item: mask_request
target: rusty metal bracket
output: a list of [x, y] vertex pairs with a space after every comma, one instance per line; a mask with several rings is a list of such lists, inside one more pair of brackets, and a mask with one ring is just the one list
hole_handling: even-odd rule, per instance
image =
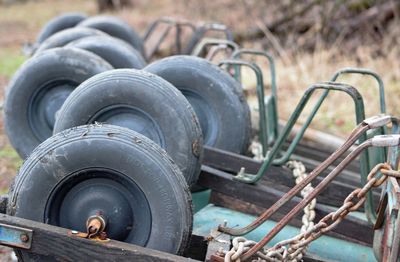
[[106, 227], [106, 221], [104, 217], [98, 214], [95, 215], [91, 216], [87, 219], [86, 225], [87, 231], [86, 233], [85, 233], [73, 230], [69, 231], [68, 234], [72, 236], [75, 236], [81, 238], [91, 239], [96, 241], [105, 242], [111, 240], [107, 238], [107, 235], [105, 231], [104, 231]]

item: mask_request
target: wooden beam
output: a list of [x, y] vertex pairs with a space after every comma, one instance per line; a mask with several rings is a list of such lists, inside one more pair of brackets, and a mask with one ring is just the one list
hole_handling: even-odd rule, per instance
[[54, 261], [164, 261], [178, 261], [197, 261], [192, 259], [182, 257], [138, 246], [122, 242], [111, 240], [107, 242], [101, 242], [75, 237], [69, 234], [70, 230], [20, 218], [2, 214], [0, 214], [0, 223], [33, 230], [32, 244], [30, 250], [23, 251], [43, 256], [43, 258], [49, 258]]

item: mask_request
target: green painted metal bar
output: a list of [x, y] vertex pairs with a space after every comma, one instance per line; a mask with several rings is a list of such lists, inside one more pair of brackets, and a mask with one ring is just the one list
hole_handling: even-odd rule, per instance
[[[267, 112], [266, 113], [267, 117], [266, 121], [267, 123], [268, 141], [268, 145], [270, 145], [277, 139], [279, 132], [278, 118], [277, 101], [277, 95], [276, 74], [275, 63], [272, 55], [267, 52], [259, 50], [251, 49], [246, 49], [242, 48], [232, 53], [231, 58], [234, 59], [243, 59], [243, 55], [261, 56], [267, 58], [269, 65], [270, 72], [271, 90], [271, 95], [265, 103]], [[234, 67], [235, 71], [234, 77], [240, 82], [240, 67]], [[263, 89], [264, 87], [264, 83], [261, 83]]]
[[347, 74], [355, 74], [368, 75], [374, 78], [376, 81], [378, 85], [380, 108], [381, 113], [386, 113], [385, 95], [384, 92], [384, 84], [382, 80], [379, 75], [375, 72], [367, 69], [359, 68], [345, 68], [341, 69], [336, 72], [335, 73], [331, 79], [331, 81], [335, 82], [338, 78], [340, 75]]
[[233, 52], [239, 49], [239, 45], [234, 42], [229, 40], [224, 39], [204, 38], [201, 42], [197, 44], [195, 48], [191, 54], [193, 56], [200, 56], [205, 47], [212, 45], [225, 45], [230, 48], [231, 48]]
[[[341, 75], [348, 74], [357, 74], [371, 76], [377, 83], [379, 95], [380, 113], [386, 113], [385, 96], [384, 91], [384, 84], [382, 80], [377, 73], [367, 69], [359, 68], [343, 68], [334, 73], [331, 79], [334, 83]], [[364, 156], [360, 159], [361, 173], [361, 184], [365, 184], [367, 181], [368, 170], [370, 170], [378, 163], [384, 162], [386, 158], [387, 151], [383, 148], [370, 148], [367, 152], [369, 156]], [[372, 196], [372, 192], [367, 193], [367, 199], [365, 203], [365, 212], [367, 217], [370, 222], [374, 224], [376, 220], [376, 214]], [[387, 132], [386, 126], [375, 131], [372, 135], [386, 134]]]
[[[357, 123], [359, 123], [363, 121], [365, 117], [363, 102], [362, 98], [358, 91], [353, 87], [347, 85], [329, 82], [325, 82], [327, 83], [322, 83], [313, 85], [307, 89], [290, 118], [286, 125], [280, 134], [277, 140], [270, 151], [269, 150], [267, 154], [263, 164], [257, 174], [248, 174], [243, 171], [238, 173], [233, 179], [246, 183], [255, 183], [263, 177], [271, 164], [272, 164], [275, 158], [281, 150], [283, 144], [288, 137], [294, 125], [295, 124], [314, 91], [318, 90], [322, 90], [327, 91], [332, 90], [344, 92], [351, 96], [355, 104]], [[292, 151], [301, 138], [301, 136], [296, 136], [295, 140], [293, 140], [294, 146], [291, 145]], [[366, 141], [366, 136], [364, 133], [360, 138], [361, 141]], [[289, 149], [283, 157], [285, 158], [291, 155]]]
[[227, 65], [228, 66], [246, 66], [253, 70], [256, 76], [257, 82], [257, 88], [256, 86], [259, 109], [259, 113], [260, 115], [259, 119], [260, 133], [259, 131], [260, 136], [260, 140], [262, 147], [264, 156], [266, 155], [268, 146], [268, 142], [269, 138], [268, 137], [269, 133], [267, 132], [266, 111], [264, 97], [264, 92], [263, 77], [262, 72], [259, 66], [255, 63], [236, 59], [227, 59], [229, 60], [224, 60], [219, 63], [219, 66]]
[[[372, 249], [369, 247], [327, 236], [321, 236], [320, 238], [312, 242], [307, 250], [307, 253], [318, 256], [321, 260], [336, 261], [361, 261], [374, 262], [376, 261]], [[209, 205], [198, 212], [194, 216], [193, 233], [197, 235], [201, 235], [205, 236], [209, 235], [211, 230], [216, 228], [227, 220], [229, 226], [237, 226], [241, 227], [247, 225], [256, 218], [250, 215], [224, 208], [211, 205]], [[268, 221], [255, 230], [250, 233], [245, 235], [246, 238], [256, 241], [260, 241], [267, 231], [268, 233], [276, 224], [276, 222], [269, 220]], [[272, 240], [268, 245], [272, 246], [281, 241], [292, 237], [296, 235], [300, 232], [300, 229], [288, 225], [276, 236]]]

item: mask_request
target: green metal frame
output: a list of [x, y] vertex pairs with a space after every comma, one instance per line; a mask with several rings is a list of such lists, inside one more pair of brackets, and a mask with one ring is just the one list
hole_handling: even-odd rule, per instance
[[266, 105], [272, 105], [271, 98], [265, 103], [264, 96], [263, 75], [261, 70], [259, 66], [255, 63], [241, 60], [237, 59], [227, 59], [229, 60], [224, 60], [219, 63], [219, 66], [227, 65], [228, 66], [240, 67], [245, 66], [253, 70], [256, 76], [257, 82], [257, 88], [256, 86], [260, 117], [259, 118], [259, 123], [260, 129], [259, 136], [260, 142], [262, 146], [263, 151], [263, 155], [266, 155], [268, 147], [268, 141], [270, 140], [266, 118]]
[[[264, 163], [267, 169], [271, 164], [278, 165], [283, 165], [288, 161], [294, 150], [312, 121], [331, 89], [328, 88], [324, 90], [305, 122], [300, 129], [286, 151], [278, 159], [277, 157], [283, 144], [286, 140], [305, 105], [307, 101], [300, 101], [298, 106], [292, 115], [283, 131], [284, 134], [278, 137], [277, 90], [276, 84], [275, 67], [272, 56], [265, 52], [249, 49], [238, 49], [231, 56], [237, 60], [224, 60], [220, 64], [236, 65], [234, 77], [240, 82], [240, 66], [246, 65], [254, 70], [257, 80], [257, 93], [260, 115], [260, 131], [259, 135], [265, 159]], [[270, 63], [271, 85], [271, 95], [266, 102], [264, 96], [264, 87], [262, 71], [255, 63], [238, 60], [243, 54], [260, 55], [266, 57]], [[386, 158], [386, 150], [382, 148], [371, 148], [362, 154], [360, 158], [361, 168], [361, 183], [365, 185], [368, 172], [376, 163], [383, 162]], [[382, 80], [375, 72], [366, 69], [352, 68], [345, 68], [336, 72], [331, 79], [332, 83], [337, 80], [340, 75], [347, 74], [359, 74], [372, 76], [376, 81], [378, 85], [380, 106], [381, 113], [385, 113], [386, 109], [384, 91], [384, 85]], [[246, 174], [242, 171], [234, 178], [240, 181], [248, 183], [255, 183], [264, 175], [264, 164], [256, 175], [257, 176]], [[365, 118], [365, 110], [363, 101], [361, 95], [358, 93], [361, 99], [353, 99], [355, 103], [356, 124], [361, 123]], [[372, 193], [369, 193], [365, 205], [366, 216], [371, 223], [374, 223], [376, 219], [375, 209], [373, 204]], [[382, 127], [371, 135], [386, 134], [386, 127]], [[267, 147], [276, 140], [276, 141], [267, 156]], [[360, 137], [359, 144], [367, 139], [367, 135]]]
[[[277, 93], [276, 76], [275, 63], [272, 55], [267, 52], [259, 50], [251, 49], [244, 49], [242, 48], [232, 53], [231, 58], [234, 59], [243, 59], [243, 55], [260, 56], [266, 58], [269, 64], [271, 89], [271, 94], [263, 99], [258, 99], [259, 104], [260, 116], [260, 124], [265, 121], [265, 128], [268, 134], [267, 135], [268, 139], [265, 145], [262, 143], [264, 156], [265, 156], [266, 150], [264, 150], [264, 146], [267, 149], [277, 138], [279, 134], [278, 116], [277, 103]], [[261, 76], [256, 75], [257, 79], [257, 83], [256, 90], [264, 89], [264, 85], [262, 72], [260, 69]], [[237, 81], [241, 82], [240, 67], [234, 67], [235, 71], [234, 76]], [[261, 104], [259, 103], [264, 103], [266, 107], [266, 119], [261, 119]], [[259, 137], [261, 137], [261, 127], [260, 129], [260, 133]]]
[[198, 58], [207, 46], [224, 45], [226, 45], [226, 47], [232, 49], [233, 52], [239, 49], [239, 45], [234, 42], [229, 40], [224, 39], [204, 38], [196, 45], [196, 46], [191, 54], [193, 56], [198, 56]]
[[[385, 114], [386, 112], [385, 96], [384, 91], [384, 85], [382, 80], [377, 73], [367, 69], [357, 68], [344, 68], [339, 70], [332, 76], [331, 81], [336, 81], [341, 75], [348, 74], [355, 74], [366, 75], [370, 76], [376, 80], [379, 94], [380, 113]], [[360, 158], [361, 174], [361, 184], [364, 185], [367, 181], [368, 171], [372, 169], [376, 164], [384, 162], [386, 160], [387, 152], [386, 148], [368, 148], [368, 155]], [[367, 217], [370, 222], [374, 224], [376, 220], [376, 209], [373, 202], [372, 192], [367, 193], [367, 199], [365, 203], [365, 212]], [[377, 129], [373, 132], [368, 135], [368, 137], [385, 134], [387, 133], [387, 129], [385, 125], [384, 127]], [[360, 143], [363, 141], [359, 141]]]
[[[262, 166], [256, 174], [248, 174], [243, 171], [238, 173], [233, 179], [246, 183], [255, 183], [261, 179], [266, 173], [271, 164], [281, 165], [287, 162], [304, 133], [305, 129], [309, 126], [318, 109], [326, 97], [329, 91], [333, 90], [343, 92], [349, 95], [353, 99], [355, 107], [357, 124], [361, 122], [365, 119], [364, 106], [363, 100], [359, 92], [353, 87], [348, 85], [331, 82], [329, 82], [311, 85], [306, 91], [297, 106], [290, 118], [271, 149], [267, 154]], [[316, 104], [311, 114], [293, 140], [288, 149], [279, 159], [275, 159], [280, 151], [284, 143], [288, 137], [294, 125], [298, 119], [314, 91], [318, 90], [324, 90], [324, 92]], [[360, 141], [366, 141], [366, 136], [365, 134], [361, 136]], [[360, 157], [368, 157], [368, 152], [366, 152]]]

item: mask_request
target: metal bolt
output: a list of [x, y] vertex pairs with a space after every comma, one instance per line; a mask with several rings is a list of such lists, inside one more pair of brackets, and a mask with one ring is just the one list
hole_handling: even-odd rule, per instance
[[20, 236], [20, 240], [25, 243], [26, 242], [28, 242], [29, 238], [30, 237], [26, 234], [21, 234]]
[[99, 236], [100, 239], [102, 240], [106, 240], [107, 239], [107, 235], [106, 232], [102, 231]]

